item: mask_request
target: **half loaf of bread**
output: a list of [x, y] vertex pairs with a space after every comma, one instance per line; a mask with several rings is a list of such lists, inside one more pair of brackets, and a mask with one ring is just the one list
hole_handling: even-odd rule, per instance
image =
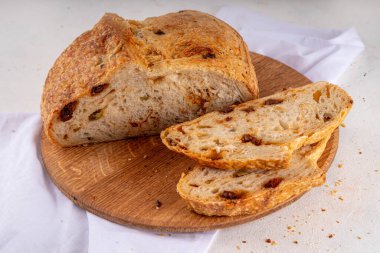
[[233, 104], [256, 98], [258, 94], [257, 80], [247, 47], [239, 34], [224, 22], [210, 15], [196, 11], [182, 11], [161, 16], [149, 18], [142, 21], [126, 20], [114, 14], [107, 14], [89, 31], [82, 34], [61, 54], [48, 74], [43, 92], [41, 108], [44, 130], [50, 140], [63, 146], [67, 146], [121, 139], [134, 136], [157, 134], [168, 126], [195, 118], [207, 112], [224, 109]]

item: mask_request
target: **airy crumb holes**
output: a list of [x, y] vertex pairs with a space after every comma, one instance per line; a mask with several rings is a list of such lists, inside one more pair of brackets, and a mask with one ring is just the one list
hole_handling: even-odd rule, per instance
[[208, 155], [209, 159], [214, 160], [218, 160], [223, 158], [223, 157], [219, 151], [218, 153], [215, 149], [211, 149], [210, 152], [209, 157]]
[[183, 129], [183, 126], [180, 126], [176, 129], [183, 134], [187, 134], [186, 133]]
[[176, 146], [177, 145], [177, 141], [176, 143], [173, 139], [169, 138], [166, 138], [166, 139], [168, 142], [170, 146]]
[[238, 199], [239, 197], [239, 195], [231, 191], [222, 191], [224, 192], [220, 195], [222, 198], [234, 200], [232, 199]]
[[88, 119], [91, 121], [97, 120], [101, 118], [103, 116], [103, 112], [102, 109], [99, 109], [93, 112], [93, 113], [89, 115]]
[[251, 174], [252, 172], [246, 169], [241, 169], [233, 173], [233, 177], [240, 177]]

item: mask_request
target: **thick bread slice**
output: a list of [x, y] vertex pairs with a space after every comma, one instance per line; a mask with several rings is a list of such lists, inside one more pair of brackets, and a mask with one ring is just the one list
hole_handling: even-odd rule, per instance
[[210, 15], [196, 11], [182, 11], [161, 16], [145, 19], [144, 21], [126, 20], [114, 14], [107, 14], [90, 30], [81, 35], [61, 54], [48, 74], [42, 96], [41, 111], [45, 133], [50, 140], [63, 146], [71, 146], [80, 144], [121, 139], [133, 136], [156, 134], [171, 125], [192, 119], [211, 111], [224, 109], [236, 102], [246, 101], [257, 97], [258, 93], [257, 81], [246, 44], [235, 30], [222, 21]]
[[266, 212], [307, 191], [313, 187], [322, 185], [325, 181], [325, 173], [317, 166], [317, 161], [324, 150], [329, 137], [316, 144], [303, 147], [296, 151], [292, 158], [289, 169], [275, 170], [221, 170], [197, 165], [188, 172], [183, 174], [177, 186], [177, 190], [180, 195], [188, 204], [191, 209], [200, 214], [212, 216], [229, 216], [260, 213]]
[[353, 100], [345, 91], [337, 86], [324, 82], [319, 82], [294, 89], [287, 90], [270, 96], [247, 102], [234, 107], [230, 112], [212, 112], [194, 120], [170, 127], [161, 133], [161, 138], [163, 142], [169, 149], [186, 155], [196, 160], [203, 165], [223, 169], [279, 169], [288, 167], [293, 151], [301, 147], [319, 141], [332, 133], [342, 122], [352, 106]]

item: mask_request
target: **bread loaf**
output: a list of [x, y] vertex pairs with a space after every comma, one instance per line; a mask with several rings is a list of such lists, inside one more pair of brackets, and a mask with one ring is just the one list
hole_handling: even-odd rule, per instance
[[264, 213], [277, 207], [307, 191], [313, 187], [321, 185], [325, 182], [325, 173], [317, 166], [317, 161], [323, 152], [329, 137], [313, 145], [308, 145], [297, 150], [293, 155], [288, 169], [276, 170], [222, 170], [203, 166], [198, 164], [188, 172], [183, 174], [177, 186], [177, 190], [180, 195], [187, 203], [191, 209], [200, 214], [212, 216], [229, 216], [251, 214]]
[[280, 92], [270, 96], [251, 101], [235, 106], [229, 111], [212, 112], [191, 121], [172, 126], [161, 133], [161, 138], [163, 142], [169, 149], [186, 155], [196, 160], [202, 165], [223, 169], [280, 169], [287, 168], [294, 151], [303, 146], [320, 141], [330, 135], [342, 122], [352, 106], [353, 100], [344, 90], [335, 85], [323, 82], [319, 82], [301, 87]]
[[143, 21], [126, 20], [114, 14], [106, 14], [94, 27], [77, 38], [59, 57], [50, 71], [46, 80], [42, 98], [41, 109], [44, 131], [50, 140], [63, 146], [68, 146], [120, 139], [128, 137], [155, 134], [173, 124], [189, 120], [211, 111], [224, 109], [233, 104], [256, 98], [258, 94], [257, 81], [247, 47], [238, 33], [225, 23], [210, 15], [196, 11], [181, 11], [158, 17], [148, 18]]

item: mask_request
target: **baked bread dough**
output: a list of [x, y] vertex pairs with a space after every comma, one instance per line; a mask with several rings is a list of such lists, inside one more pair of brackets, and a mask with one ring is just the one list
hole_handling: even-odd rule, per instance
[[222, 21], [210, 15], [196, 11], [181, 11], [162, 16], [149, 18], [142, 21], [126, 20], [114, 14], [107, 14], [89, 31], [82, 34], [59, 56], [47, 77], [42, 97], [41, 109], [44, 131], [51, 141], [62, 146], [72, 146], [81, 144], [115, 140], [136, 136], [156, 134], [170, 125], [192, 119], [211, 111], [224, 109], [233, 104], [257, 98], [258, 94], [257, 81], [246, 44], [235, 30]]
[[318, 142], [330, 135], [342, 123], [352, 106], [353, 100], [346, 92], [338, 86], [324, 82], [319, 82], [297, 88], [279, 92], [270, 96], [243, 103], [233, 107], [230, 111], [212, 112], [191, 121], [172, 126], [161, 133], [161, 138], [163, 142], [169, 149], [186, 155], [195, 160], [202, 165], [223, 169], [230, 169], [234, 170], [243, 169], [282, 169], [288, 167], [294, 151], [303, 146]]
[[177, 186], [177, 190], [180, 195], [186, 202], [191, 209], [200, 214], [211, 216], [230, 216], [263, 213], [273, 209], [304, 193], [314, 187], [322, 185], [325, 181], [326, 174], [318, 167], [317, 161], [322, 154], [330, 137], [330, 136], [313, 145], [308, 145], [296, 150], [292, 157], [289, 168], [280, 170], [222, 170], [208, 167], [197, 164], [188, 172], [183, 174]]

